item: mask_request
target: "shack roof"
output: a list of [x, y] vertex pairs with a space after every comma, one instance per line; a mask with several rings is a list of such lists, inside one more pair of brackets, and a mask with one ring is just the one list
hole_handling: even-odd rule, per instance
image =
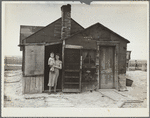
[[[36, 32], [23, 39], [23, 40], [27, 40], [26, 39], [31, 37], [31, 36], [36, 34], [42, 30], [43, 30], [48, 27], [60, 20], [61, 22], [61, 18], [58, 19], [44, 27], [42, 27]], [[77, 24], [81, 29], [84, 29], [84, 27], [82, 26], [73, 19], [71, 17], [71, 20]]]
[[[32, 36], [33, 36], [37, 34], [41, 31], [42, 31], [46, 28], [51, 26], [53, 24], [58, 21], [61, 21], [61, 18], [58, 19], [48, 25], [44, 27], [40, 26], [21, 26], [21, 30], [20, 33], [21, 31], [20, 35], [21, 33], [20, 38], [20, 44], [22, 44], [22, 40], [24, 40], [28, 39]], [[96, 27], [94, 26], [99, 26], [104, 28], [106, 30], [118, 36], [123, 40], [124, 40], [128, 43], [130, 43], [130, 41], [121, 36], [108, 28], [107, 27], [103, 25], [98, 22], [98, 23], [92, 25], [85, 29], [79, 24], [74, 20], [71, 18], [71, 20], [75, 22], [80, 28], [80, 30], [74, 33], [71, 33], [71, 36], [67, 37], [65, 40], [69, 39], [74, 36], [80, 33], [87, 31], [87, 30]]]
[[20, 28], [20, 45], [22, 42], [22, 40], [33, 34], [43, 28], [45, 26], [31, 26], [25, 25], [21, 25]]
[[115, 32], [106, 27], [98, 22], [98, 23], [92, 25], [87, 28], [86, 28], [83, 30], [74, 34], [69, 37], [68, 36], [65, 40], [69, 39], [74, 36], [80, 33], [86, 32], [85, 31], [95, 27], [95, 26], [99, 26], [102, 27], [112, 33], [118, 36], [122, 39], [126, 41], [128, 43], [130, 43], [130, 41], [121, 36]]

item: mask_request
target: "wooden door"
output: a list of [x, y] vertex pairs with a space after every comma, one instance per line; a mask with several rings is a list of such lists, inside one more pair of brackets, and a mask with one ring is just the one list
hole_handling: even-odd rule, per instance
[[81, 92], [81, 73], [82, 65], [81, 67], [82, 63], [81, 64], [82, 60], [81, 51], [80, 47], [76, 46], [66, 46], [64, 50], [64, 60], [63, 75], [63, 87], [62, 91], [65, 92]]
[[100, 46], [100, 88], [103, 89], [113, 89], [115, 85], [114, 80], [114, 51], [115, 47], [111, 46], [113, 47], [109, 46], [110, 47], [106, 46], [102, 46], [101, 48]]
[[42, 45], [27, 45], [29, 46], [25, 46], [24, 53], [24, 62], [23, 77], [24, 75], [22, 82], [23, 89], [23, 93], [42, 93], [44, 86], [44, 57], [45, 48], [44, 47], [46, 46]]
[[24, 60], [25, 58], [24, 63], [25, 63], [24, 68], [24, 76], [33, 76], [44, 75], [44, 51], [45, 53], [44, 49], [45, 51], [44, 45], [28, 45], [30, 46], [25, 46], [25, 56]]

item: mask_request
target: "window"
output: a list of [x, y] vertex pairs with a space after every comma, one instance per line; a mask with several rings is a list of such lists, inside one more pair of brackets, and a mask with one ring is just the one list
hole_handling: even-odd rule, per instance
[[82, 82], [85, 82], [96, 81], [96, 74], [95, 76], [96, 70], [96, 50], [83, 50], [82, 53], [83, 59], [83, 63], [82, 78]]
[[83, 55], [83, 66], [87, 66], [85, 65], [90, 66], [95, 66], [96, 55], [96, 51], [94, 50], [83, 50], [82, 57]]

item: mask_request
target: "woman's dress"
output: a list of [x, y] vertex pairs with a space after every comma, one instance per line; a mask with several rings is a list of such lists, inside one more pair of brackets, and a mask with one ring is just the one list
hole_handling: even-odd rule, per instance
[[[57, 85], [57, 81], [59, 76], [59, 69], [57, 68], [55, 68], [55, 80], [54, 84]], [[59, 68], [60, 64], [62, 64], [62, 61], [58, 60], [55, 61], [55, 66], [58, 66]]]
[[[57, 85], [57, 82], [59, 74], [59, 69], [58, 68], [54, 68], [54, 72], [49, 71], [49, 81], [48, 86], [54, 87], [52, 86]], [[61, 66], [59, 65], [63, 63], [59, 60], [56, 60], [55, 62], [55, 66]]]

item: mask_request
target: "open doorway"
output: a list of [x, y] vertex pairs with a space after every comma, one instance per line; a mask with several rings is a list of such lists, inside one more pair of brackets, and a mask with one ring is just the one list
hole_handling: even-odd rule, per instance
[[[49, 45], [45, 46], [45, 56], [44, 71], [44, 91], [47, 91], [49, 88], [50, 87], [46, 85], [48, 85], [49, 77], [49, 71], [50, 69], [48, 65], [48, 60], [50, 56], [50, 53], [53, 52], [54, 54], [58, 53], [61, 55], [60, 58], [61, 62], [62, 60], [62, 43], [57, 44]], [[62, 70], [60, 70], [59, 73], [59, 77], [57, 83], [57, 89], [56, 87], [57, 91], [61, 91], [62, 87]]]

